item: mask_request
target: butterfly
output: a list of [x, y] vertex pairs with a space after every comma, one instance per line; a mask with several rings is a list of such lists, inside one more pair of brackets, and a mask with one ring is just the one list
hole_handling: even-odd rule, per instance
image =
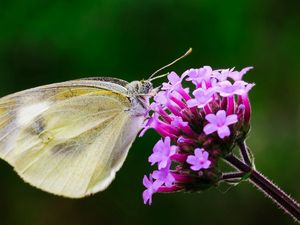
[[81, 198], [96, 193], [105, 189], [111, 184], [117, 172], [123, 164], [130, 148], [138, 133], [142, 128], [149, 105], [149, 96], [154, 95], [155, 91], [151, 81], [163, 76], [152, 77], [154, 74], [179, 60], [191, 52], [191, 48], [187, 53], [166, 66], [158, 70], [147, 80], [128, 82], [117, 78], [103, 77], [86, 78], [43, 86], [26, 90], [0, 98], [0, 158], [8, 162], [22, 179], [31, 185], [50, 193], [71, 198]]

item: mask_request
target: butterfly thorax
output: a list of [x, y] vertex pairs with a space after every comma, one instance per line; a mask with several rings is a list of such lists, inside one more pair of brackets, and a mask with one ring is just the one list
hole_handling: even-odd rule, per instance
[[126, 85], [126, 89], [128, 90], [128, 94], [132, 105], [131, 112], [135, 115], [140, 116], [144, 116], [147, 111], [149, 107], [149, 100], [150, 94], [153, 89], [153, 86], [151, 82], [147, 80], [143, 80], [141, 81], [134, 81]]

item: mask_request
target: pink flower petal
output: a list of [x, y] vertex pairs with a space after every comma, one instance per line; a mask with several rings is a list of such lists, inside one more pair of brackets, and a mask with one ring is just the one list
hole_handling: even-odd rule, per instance
[[227, 116], [225, 125], [228, 125], [226, 126], [236, 123], [238, 121], [237, 117], [238, 116], [234, 114], [232, 115]]
[[218, 132], [219, 137], [222, 139], [225, 137], [230, 135], [230, 131], [228, 127], [227, 126], [223, 126], [223, 127], [218, 128], [217, 132]]
[[168, 76], [168, 79], [171, 84], [177, 84], [175, 83], [180, 82], [180, 78], [175, 72], [171, 72]]
[[149, 156], [148, 161], [149, 163], [150, 161], [151, 165], [154, 165], [155, 163], [160, 161], [161, 160], [161, 156], [158, 154], [152, 153], [154, 154], [152, 154]]
[[216, 115], [216, 116], [222, 120], [225, 120], [226, 118], [226, 114], [225, 110], [219, 110]]
[[193, 165], [195, 166], [191, 166], [190, 168], [195, 171], [199, 171], [201, 168], [201, 166], [199, 165]]
[[171, 143], [170, 137], [166, 137], [165, 139], [165, 143], [164, 144], [166, 148], [170, 147], [170, 143]]
[[188, 155], [186, 162], [190, 164], [192, 164], [192, 165], [197, 163], [197, 158], [195, 156], [191, 155], [189, 157]]
[[210, 168], [209, 167], [211, 164], [211, 162], [212, 161], [206, 160], [202, 166], [204, 169]]
[[160, 163], [158, 165], [158, 169], [161, 169], [166, 167], [170, 161], [169, 159], [167, 159], [160, 161]]
[[216, 118], [217, 119], [216, 115], [212, 114], [208, 114], [208, 116], [207, 114], [205, 118], [208, 122], [212, 123], [216, 123], [217, 122]]
[[208, 158], [209, 155], [207, 151], [203, 151], [202, 156], [204, 159], [208, 159]]
[[243, 69], [237, 74], [232, 74], [230, 77], [235, 80], [241, 80], [246, 73], [250, 70], [254, 68], [252, 67], [247, 67]]
[[206, 135], [210, 134], [218, 130], [218, 127], [214, 124], [210, 123], [206, 125], [203, 130]]
[[199, 159], [202, 158], [203, 158], [203, 154], [202, 154], [204, 150], [203, 148], [199, 149], [201, 148], [196, 148], [194, 151], [194, 153], [195, 157]]
[[152, 183], [148, 178], [146, 175], [144, 175], [143, 180], [143, 184], [147, 189]]
[[143, 196], [144, 204], [147, 204], [148, 201], [149, 205], [153, 204], [152, 203], [152, 194], [154, 193], [150, 192], [147, 188], [143, 193]]
[[191, 99], [187, 101], [187, 105], [189, 108], [194, 107], [198, 105], [198, 101], [195, 99]]

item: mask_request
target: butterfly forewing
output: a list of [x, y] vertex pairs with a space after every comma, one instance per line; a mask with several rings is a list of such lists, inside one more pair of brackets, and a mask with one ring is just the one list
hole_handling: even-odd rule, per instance
[[76, 198], [85, 196], [105, 189], [111, 182], [123, 163], [131, 145], [141, 127], [143, 116], [132, 115], [130, 110], [132, 106], [125, 94], [127, 89], [117, 84], [106, 84], [100, 81], [98, 86], [94, 83], [89, 86], [88, 81], [76, 81], [76, 86], [73, 82], [41, 87], [11, 95], [0, 99], [0, 156], [14, 167], [16, 171], [24, 180], [37, 187], [49, 192], [59, 195]]

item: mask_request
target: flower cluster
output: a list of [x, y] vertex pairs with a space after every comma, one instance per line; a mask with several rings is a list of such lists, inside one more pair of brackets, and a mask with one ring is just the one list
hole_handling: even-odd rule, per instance
[[248, 92], [255, 85], [243, 81], [243, 75], [249, 71], [252, 67], [247, 67], [240, 71], [229, 69], [212, 70], [211, 66], [205, 66], [198, 69], [191, 69], [178, 76], [175, 72], [171, 72], [168, 76], [168, 82], [163, 84], [160, 91], [155, 95], [153, 103], [150, 106], [150, 116], [146, 121], [141, 136], [150, 128], [153, 129], [163, 137], [155, 145], [152, 153], [149, 158], [150, 165], [157, 165], [157, 169], [148, 176], [144, 176], [143, 183], [146, 189], [143, 193], [144, 204], [151, 204], [153, 193], [160, 192], [189, 191], [201, 191], [217, 184], [220, 176], [220, 172], [217, 165], [218, 160], [231, 152], [237, 141], [245, 138], [249, 130], [249, 123], [251, 111], [248, 96]]

